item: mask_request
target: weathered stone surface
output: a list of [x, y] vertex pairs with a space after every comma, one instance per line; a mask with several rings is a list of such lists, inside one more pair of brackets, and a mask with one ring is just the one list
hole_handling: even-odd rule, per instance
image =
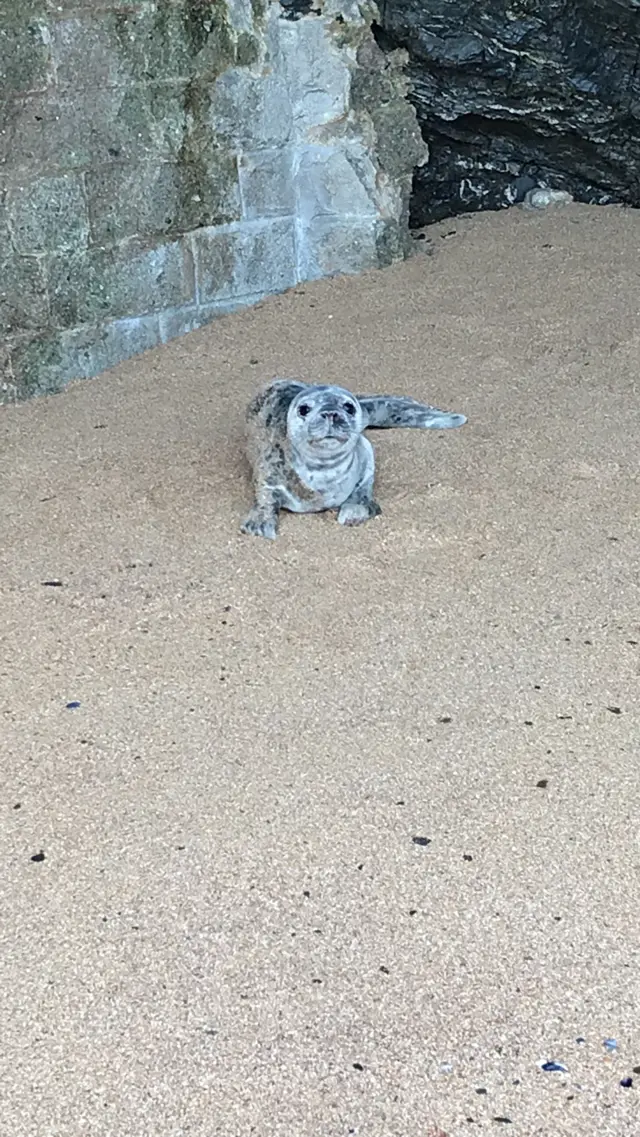
[[239, 161], [239, 169], [243, 216], [249, 220], [271, 217], [294, 215], [296, 197], [294, 187], [293, 152], [289, 147], [279, 149], [248, 152], [241, 155]]
[[578, 200], [596, 203], [618, 201], [640, 206], [640, 21], [637, 0], [595, 0], [560, 4], [555, 0], [491, 0], [479, 6], [451, 0], [381, 0], [378, 39], [387, 48], [403, 47], [408, 51], [412, 97], [432, 158], [416, 172], [411, 218], [416, 226], [460, 211], [506, 207], [540, 182], [572, 193]]
[[69, 248], [80, 249], [88, 244], [89, 226], [84, 191], [81, 178], [75, 175], [64, 177], [43, 178], [23, 184], [12, 185], [7, 192], [6, 203], [8, 222], [14, 247], [19, 254], [30, 255]]
[[[112, 124], [107, 120], [101, 146], [106, 149], [108, 157], [120, 158], [125, 155], [131, 160], [151, 157], [178, 158], [183, 141], [185, 125], [184, 86], [168, 84], [132, 86], [126, 90], [120, 100], [115, 120]], [[95, 165], [98, 155], [97, 146], [91, 157], [91, 163]]]
[[185, 127], [184, 88], [165, 85], [160, 86], [98, 89], [83, 96], [65, 95], [38, 95], [10, 100], [0, 108], [0, 161], [9, 162], [17, 174], [46, 175], [53, 172], [85, 169], [117, 160], [139, 161], [149, 156], [167, 160], [177, 159], [183, 141]]
[[32, 23], [45, 16], [53, 0], [3, 0], [3, 24], [7, 27], [22, 27]]
[[407, 56], [403, 50], [386, 54], [379, 48], [370, 34], [359, 42], [356, 57], [358, 66], [354, 70], [351, 81], [351, 105], [358, 119], [364, 140], [380, 168], [407, 194], [410, 190], [414, 167], [424, 165], [428, 158], [428, 148], [422, 137], [415, 110], [408, 100], [409, 84], [405, 71]]
[[237, 311], [263, 298], [264, 293], [257, 293], [238, 299], [191, 306], [161, 313], [159, 318], [161, 338], [163, 343], [201, 327], [224, 315]]
[[357, 273], [379, 264], [378, 246], [379, 224], [377, 218], [363, 219], [344, 219], [338, 216], [316, 216], [305, 225], [300, 238], [299, 261], [300, 279], [305, 280], [338, 274]]
[[[112, 13], [118, 10], [128, 14], [134, 11], [142, 9], [157, 0], [30, 0], [30, 2], [39, 4], [44, 11], [54, 18], [60, 18], [70, 13], [74, 15], [85, 12], [94, 15], [101, 13]], [[19, 0], [13, 0], [14, 3], [19, 3]]]
[[133, 355], [149, 349], [160, 342], [159, 320], [156, 315], [141, 318], [116, 321], [100, 326], [81, 327], [57, 334], [47, 334], [18, 342], [11, 350], [9, 367], [5, 371], [5, 381], [10, 377], [17, 398], [24, 398], [37, 394], [49, 394], [59, 392], [71, 381], [91, 377]]
[[[0, 282], [0, 326], [8, 337], [3, 382], [7, 391], [59, 390], [70, 378], [91, 375], [121, 358], [311, 276], [387, 263], [402, 253], [415, 139], [415, 115], [405, 100], [402, 73], [374, 44], [366, 11], [353, 0], [328, 0], [306, 8], [261, 0], [4, 0], [0, 51], [12, 88], [0, 100], [0, 162], [11, 230], [3, 247], [0, 217], [0, 270], [9, 280]], [[408, 153], [400, 159], [393, 148], [399, 136]]]
[[379, 267], [384, 268], [406, 257], [411, 243], [411, 237], [408, 233], [404, 214], [378, 219], [376, 233], [377, 262]]
[[85, 177], [92, 238], [97, 245], [108, 245], [132, 236], [166, 239], [168, 235], [183, 234], [199, 227], [230, 223], [240, 217], [240, 200], [235, 159], [225, 160], [218, 169], [189, 168], [173, 163], [146, 162], [137, 164], [115, 163], [89, 171]]
[[[238, 150], [256, 150], [260, 148], [273, 148], [284, 145], [289, 141], [292, 133], [292, 109], [284, 79], [281, 74], [256, 75], [246, 70], [233, 68], [225, 72], [216, 83], [212, 96], [210, 124], [215, 133], [229, 144], [236, 146]], [[238, 114], [238, 107], [243, 107], [243, 114]]]
[[49, 315], [47, 291], [42, 258], [20, 256], [12, 244], [6, 209], [6, 195], [0, 191], [0, 338], [26, 330], [46, 326]]
[[52, 78], [52, 68], [51, 55], [46, 26], [35, 20], [15, 25], [6, 21], [6, 17], [2, 14], [0, 26], [0, 98], [4, 94], [16, 94], [45, 89]]
[[111, 250], [94, 249], [87, 254], [77, 253], [51, 259], [48, 268], [48, 283], [52, 318], [58, 328], [72, 328], [75, 324], [94, 323], [108, 318], [151, 313], [191, 301], [194, 297], [194, 281], [190, 252], [181, 242], [173, 242], [148, 250], [135, 251], [127, 246]]
[[228, 16], [230, 24], [236, 31], [243, 32], [253, 32], [255, 16], [254, 11], [255, 5], [249, 0], [228, 0]]
[[103, 13], [96, 16], [73, 17], [55, 22], [52, 26], [52, 45], [55, 61], [57, 82], [61, 88], [71, 87], [76, 91], [121, 85], [135, 77], [123, 56], [116, 26], [121, 27], [124, 38], [127, 26], [134, 27], [136, 21], [142, 19], [143, 13], [134, 13], [130, 15]]
[[135, 164], [119, 162], [95, 168], [87, 172], [85, 179], [92, 240], [98, 245], [106, 246], [136, 235], [143, 237], [166, 236], [178, 222], [179, 200], [175, 165], [147, 161]]
[[359, 142], [345, 143], [331, 146], [309, 145], [298, 149], [294, 173], [299, 197], [299, 212], [302, 219], [306, 221], [324, 215], [351, 217], [375, 217], [377, 213], [374, 199], [376, 176], [376, 168], [371, 158]]
[[159, 316], [159, 324], [161, 340], [164, 343], [195, 330], [203, 324], [200, 307], [194, 304], [164, 311]]
[[339, 119], [347, 113], [350, 82], [349, 60], [339, 51], [337, 43], [328, 36], [325, 22], [311, 18], [291, 23], [283, 21], [280, 29], [279, 46], [288, 83], [289, 96], [291, 103], [293, 126], [297, 136], [304, 140], [308, 140], [310, 129]]
[[239, 299], [250, 295], [284, 291], [296, 282], [296, 252], [293, 220], [285, 219], [270, 222], [248, 223], [226, 230], [209, 230], [196, 233], [193, 238], [198, 298], [201, 302]]
[[240, 196], [237, 159], [235, 148], [217, 137], [211, 128], [210, 113], [212, 96], [208, 85], [198, 78], [186, 86], [184, 93], [185, 118], [182, 143], [177, 158], [179, 170], [179, 196], [186, 212], [193, 216], [193, 228], [216, 224], [226, 224], [240, 216]]
[[137, 10], [132, 8], [60, 20], [54, 25], [53, 46], [57, 81], [63, 87], [92, 89], [97, 85], [123, 85], [134, 82], [163, 82], [181, 79], [187, 82], [195, 73], [213, 78], [235, 60], [236, 47], [221, 4], [195, 2], [178, 4], [162, 1]]
[[21, 257], [12, 253], [6, 244], [0, 251], [0, 335], [4, 336], [18, 331], [46, 326], [49, 314], [45, 277], [42, 261], [36, 258]]

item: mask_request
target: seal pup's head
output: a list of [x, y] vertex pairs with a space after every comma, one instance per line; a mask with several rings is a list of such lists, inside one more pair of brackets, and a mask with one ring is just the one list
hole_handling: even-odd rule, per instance
[[287, 435], [294, 449], [312, 464], [316, 461], [324, 462], [339, 458], [343, 458], [355, 449], [359, 437], [365, 426], [364, 416], [359, 401], [348, 391], [337, 386], [319, 385], [307, 387], [292, 400], [287, 414]]

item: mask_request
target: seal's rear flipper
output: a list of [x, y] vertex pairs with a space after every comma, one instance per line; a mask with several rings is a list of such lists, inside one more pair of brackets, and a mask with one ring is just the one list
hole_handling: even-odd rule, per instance
[[362, 409], [366, 424], [365, 429], [415, 428], [424, 429], [449, 429], [464, 425], [468, 419], [462, 414], [446, 412], [434, 407], [423, 404], [406, 397], [381, 395], [377, 396], [358, 395], [357, 399]]

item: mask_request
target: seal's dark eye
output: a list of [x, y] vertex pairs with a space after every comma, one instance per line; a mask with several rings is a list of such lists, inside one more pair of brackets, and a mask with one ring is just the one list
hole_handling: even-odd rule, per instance
[[353, 403], [347, 402], [345, 405], [345, 411], [351, 416], [355, 415], [356, 409]]
[[310, 407], [306, 404], [301, 404], [298, 409], [298, 414], [302, 417], [306, 417], [310, 411]]

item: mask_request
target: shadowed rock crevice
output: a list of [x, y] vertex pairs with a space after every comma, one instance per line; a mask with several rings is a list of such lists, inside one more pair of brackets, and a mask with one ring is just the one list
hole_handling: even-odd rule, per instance
[[[282, 14], [285, 19], [296, 20], [305, 15], [311, 14], [314, 10], [314, 0], [279, 0], [283, 10]], [[317, 4], [314, 11], [319, 12]]]
[[375, 32], [379, 44], [386, 52], [402, 46], [409, 54], [408, 75], [422, 133], [430, 149], [430, 162], [415, 171], [411, 224], [420, 225], [463, 211], [503, 208], [519, 200], [534, 183], [570, 191], [578, 200], [598, 204], [617, 202], [640, 205], [640, 7], [632, 0], [489, 0], [480, 6], [449, 0], [382, 0]]

